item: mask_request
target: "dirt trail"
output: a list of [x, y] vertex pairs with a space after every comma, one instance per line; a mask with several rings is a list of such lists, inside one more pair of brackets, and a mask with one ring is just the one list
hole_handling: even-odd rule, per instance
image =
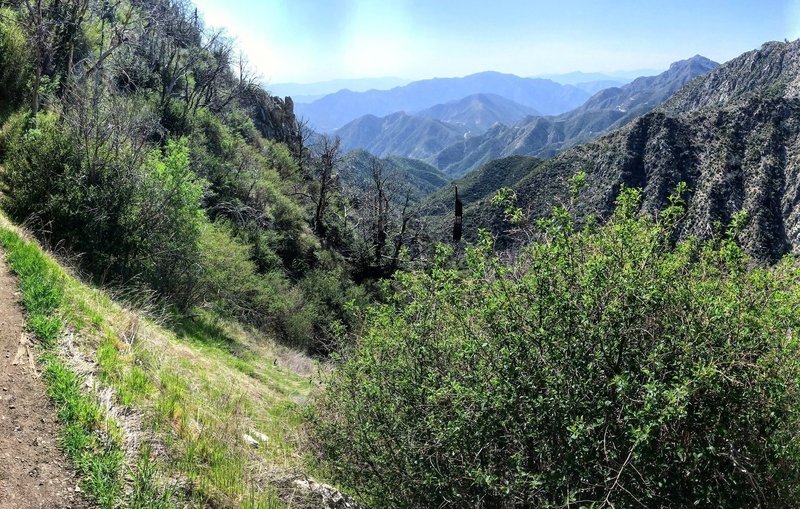
[[78, 483], [66, 457], [58, 445], [59, 426], [55, 419], [55, 410], [45, 394], [45, 389], [34, 362], [35, 348], [23, 332], [24, 319], [19, 301], [17, 280], [10, 274], [0, 251], [0, 509], [31, 509], [35, 508], [56, 509], [81, 509], [90, 507], [76, 489]]

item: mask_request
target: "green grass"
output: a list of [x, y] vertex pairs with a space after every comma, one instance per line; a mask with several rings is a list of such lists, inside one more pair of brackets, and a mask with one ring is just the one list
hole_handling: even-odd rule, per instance
[[66, 453], [73, 461], [79, 472], [83, 489], [103, 508], [115, 508], [122, 484], [120, 480], [124, 456], [119, 443], [119, 433], [113, 422], [105, 419], [97, 403], [89, 396], [81, 392], [82, 379], [55, 355], [57, 340], [63, 326], [57, 312], [64, 301], [64, 287], [61, 272], [34, 244], [24, 241], [15, 233], [6, 229], [0, 229], [0, 242], [6, 250], [6, 256], [11, 270], [17, 274], [27, 315], [26, 326], [40, 341], [44, 353], [41, 357], [48, 394], [56, 406], [58, 419], [64, 424], [61, 442]]
[[[200, 309], [191, 320], [181, 320], [169, 330], [119, 306], [105, 293], [87, 286], [70, 275], [33, 243], [22, 240], [12, 225], [0, 225], [0, 240], [12, 270], [18, 275], [27, 314], [27, 326], [42, 342], [46, 381], [64, 427], [62, 443], [80, 471], [83, 489], [103, 507], [168, 508], [171, 502], [180, 507], [231, 506], [256, 509], [285, 507], [266, 473], [291, 472], [307, 468], [301, 448], [302, 404], [312, 389], [312, 380], [278, 364], [282, 355], [291, 355], [256, 333]], [[66, 322], [75, 333], [76, 347], [95, 359], [97, 381], [114, 392], [114, 404], [142, 415], [141, 429], [147, 437], [131, 466], [125, 464], [122, 448], [122, 432], [116, 423], [108, 420], [91, 396], [81, 392], [85, 382], [58, 358], [57, 343]], [[255, 449], [244, 443], [243, 433], [262, 433], [268, 437]], [[175, 489], [173, 479], [181, 479], [180, 490]]]
[[144, 446], [140, 450], [134, 477], [132, 491], [128, 505], [129, 509], [168, 509], [173, 506], [171, 502], [173, 491], [169, 489], [165, 490], [160, 490], [156, 488], [157, 484], [156, 481], [157, 471], [156, 464], [153, 460], [152, 451], [149, 446]]

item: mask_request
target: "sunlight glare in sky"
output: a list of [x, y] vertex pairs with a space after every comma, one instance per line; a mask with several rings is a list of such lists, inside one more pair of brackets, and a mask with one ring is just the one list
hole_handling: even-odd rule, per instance
[[237, 41], [251, 63], [267, 82], [310, 82], [341, 78], [396, 76], [412, 79], [464, 75], [489, 69], [523, 76], [574, 71], [607, 72], [618, 70], [666, 68], [671, 62], [700, 54], [722, 63], [767, 41], [800, 38], [800, 0], [676, 0], [664, 1], [630, 0], [562, 0], [558, 2], [535, 0], [194, 0], [209, 26], [225, 28]]

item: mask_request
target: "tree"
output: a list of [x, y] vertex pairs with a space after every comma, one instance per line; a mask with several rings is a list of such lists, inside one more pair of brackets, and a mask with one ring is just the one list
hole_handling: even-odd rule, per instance
[[314, 148], [315, 166], [315, 178], [317, 185], [317, 193], [313, 224], [314, 230], [317, 235], [324, 237], [326, 229], [324, 221], [325, 214], [330, 200], [330, 196], [336, 185], [337, 177], [336, 172], [342, 159], [341, 146], [341, 141], [338, 136], [332, 137], [328, 135], [321, 135]]

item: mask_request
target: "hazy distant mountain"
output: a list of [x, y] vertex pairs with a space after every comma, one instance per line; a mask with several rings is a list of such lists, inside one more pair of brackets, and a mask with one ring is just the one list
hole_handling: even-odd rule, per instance
[[660, 74], [664, 69], [637, 69], [639, 70], [617, 71], [607, 73], [593, 72], [583, 72], [579, 71], [557, 74], [545, 74], [534, 76], [534, 78], [549, 79], [558, 83], [575, 85], [588, 82], [597, 81], [615, 81], [624, 84], [642, 76], [650, 76]]
[[513, 124], [530, 115], [541, 115], [538, 111], [530, 107], [525, 106], [495, 94], [474, 94], [459, 100], [433, 106], [429, 108], [415, 113], [415, 115], [439, 120], [462, 127], [474, 134], [481, 134], [497, 123], [509, 125]]
[[593, 95], [598, 92], [605, 89], [615, 87], [620, 87], [629, 82], [630, 80], [621, 81], [613, 80], [599, 80], [595, 81], [591, 81], [579, 83], [573, 85]]
[[473, 134], [481, 134], [496, 124], [511, 124], [537, 112], [533, 109], [493, 94], [475, 94], [456, 101], [434, 106], [411, 115], [403, 113], [396, 113], [380, 118], [373, 115], [366, 115], [352, 121], [335, 131], [342, 140], [342, 146], [349, 150], [363, 149], [381, 157], [396, 155], [415, 158], [427, 161], [449, 146]]
[[579, 107], [567, 113], [553, 117], [532, 117], [513, 126], [496, 126], [480, 136], [460, 141], [444, 150], [431, 161], [447, 175], [459, 176], [493, 159], [515, 155], [532, 155], [540, 157], [550, 157], [563, 149], [598, 136], [623, 125], [661, 104], [690, 80], [714, 68], [719, 64], [699, 55], [690, 59], [673, 63], [668, 70], [656, 76], [638, 78], [629, 84], [600, 91]]
[[291, 96], [295, 103], [309, 102], [335, 92], [346, 89], [356, 92], [371, 90], [386, 90], [409, 83], [411, 80], [395, 77], [380, 77], [376, 78], [340, 79], [311, 83], [278, 83], [265, 85], [271, 94], [280, 97]]
[[295, 110], [297, 115], [310, 120], [312, 126], [319, 130], [330, 131], [364, 115], [384, 116], [400, 111], [410, 112], [422, 110], [440, 104], [462, 99], [472, 94], [492, 93], [549, 115], [557, 114], [574, 109], [591, 96], [585, 91], [570, 85], [562, 85], [549, 80], [526, 78], [493, 72], [484, 72], [460, 78], [438, 78], [414, 82], [390, 90], [380, 91], [354, 92], [343, 90], [327, 96], [308, 104], [297, 104]]
[[349, 123], [336, 131], [342, 142], [342, 146], [347, 150], [363, 149], [380, 157], [398, 155], [423, 160], [429, 159], [446, 147], [464, 138], [467, 128], [442, 122], [436, 119], [409, 115], [401, 112], [378, 118], [373, 115], [365, 115]]
[[666, 100], [685, 84], [696, 77], [704, 74], [717, 67], [718, 63], [699, 55], [691, 58], [673, 63], [668, 70], [655, 76], [637, 78], [625, 86], [608, 89], [599, 93], [592, 97], [570, 114], [572, 116], [581, 112], [614, 109], [629, 116], [639, 110], [651, 109]]

